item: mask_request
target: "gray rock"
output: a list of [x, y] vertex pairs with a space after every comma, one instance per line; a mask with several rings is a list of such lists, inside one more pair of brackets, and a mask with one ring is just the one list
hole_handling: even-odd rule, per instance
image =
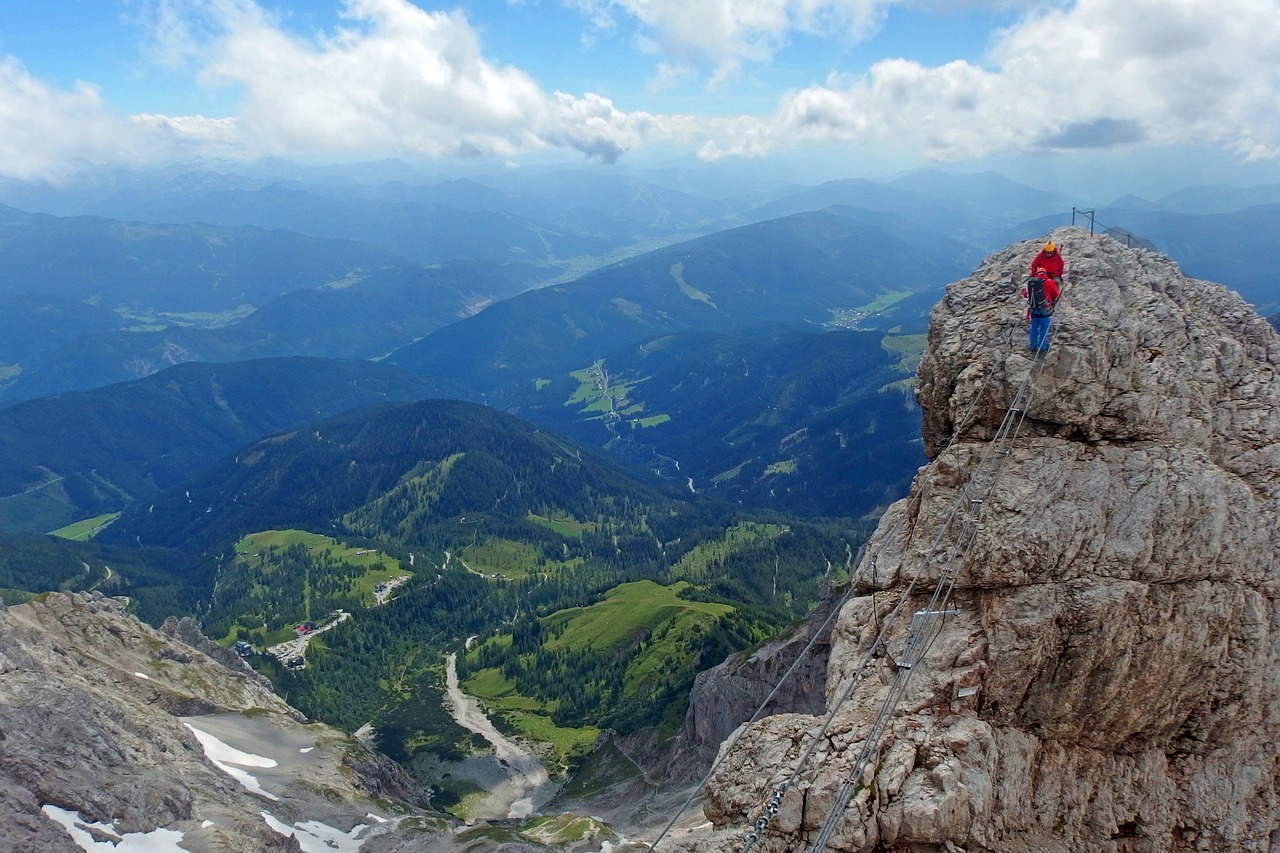
[[[917, 384], [930, 463], [881, 521], [857, 579], [859, 596], [845, 605], [833, 634], [825, 697], [837, 710], [825, 732], [815, 714], [778, 714], [747, 729], [707, 786], [704, 809], [716, 827], [678, 840], [676, 850], [719, 850], [740, 842], [778, 785], [790, 786], [755, 850], [805, 850], [834, 808], [841, 811], [827, 844], [838, 851], [1280, 851], [1280, 605], [1280, 337], [1233, 293], [1218, 285], [1186, 278], [1167, 257], [1070, 228], [1052, 233], [1068, 261], [1067, 282], [1047, 357], [1029, 357], [1018, 289], [1039, 240], [1013, 246], [988, 258], [972, 276], [951, 285], [933, 313]], [[937, 620], [923, 660], [906, 671], [909, 614], [928, 607], [938, 583], [955, 615]], [[1021, 418], [1003, 421], [1025, 379], [1034, 390]], [[837, 794], [854, 770], [861, 770], [846, 804]], [[804, 767], [798, 759], [820, 737]], [[869, 739], [870, 762], [857, 761]], [[878, 738], [879, 713], [890, 712]]]
[[[297, 839], [280, 834], [265, 823], [264, 811], [291, 828], [311, 819], [348, 833], [364, 822], [368, 838], [394, 832], [397, 817], [426, 814], [443, 827], [439, 814], [429, 811], [426, 796], [395, 763], [369, 750], [353, 738], [322, 725], [308, 725], [259, 678], [228, 669], [193, 646], [151, 628], [125, 613], [123, 602], [93, 594], [50, 594], [0, 612], [0, 850], [78, 851], [67, 830], [41, 812], [48, 805], [71, 812], [99, 840], [112, 840], [112, 834], [149, 833], [161, 828], [184, 833], [182, 848], [194, 852], [221, 850], [300, 850]], [[270, 757], [273, 766], [247, 769], [266, 793], [255, 793], [207, 756], [191, 725], [250, 755]], [[202, 644], [190, 625], [183, 635]], [[372, 812], [389, 821], [373, 827]]]

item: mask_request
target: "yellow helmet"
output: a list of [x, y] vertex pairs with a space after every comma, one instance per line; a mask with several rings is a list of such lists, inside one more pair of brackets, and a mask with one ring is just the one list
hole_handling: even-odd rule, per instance
[[1049, 241], [1044, 244], [1044, 252], [1054, 252], [1056, 249], [1055, 244], [1051, 241]]

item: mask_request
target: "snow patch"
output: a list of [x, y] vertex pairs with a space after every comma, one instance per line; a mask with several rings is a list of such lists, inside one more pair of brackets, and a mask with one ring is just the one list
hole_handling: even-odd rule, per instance
[[206, 756], [213, 764], [236, 780], [249, 791], [277, 802], [280, 798], [263, 789], [256, 778], [247, 772], [231, 764], [251, 767], [274, 768], [279, 764], [275, 760], [261, 756], [244, 752], [225, 743], [212, 735], [202, 731], [184, 721], [183, 724], [192, 731], [203, 748]]
[[264, 810], [261, 815], [270, 828], [285, 837], [294, 836], [304, 853], [355, 853], [362, 847], [364, 840], [357, 837], [370, 827], [365, 824], [356, 824], [348, 834], [315, 820], [300, 822], [290, 826], [279, 820]]
[[[119, 833], [109, 824], [84, 821], [79, 814], [51, 805], [43, 805], [40, 810], [46, 817], [63, 826], [75, 844], [88, 853], [189, 853], [177, 843], [183, 839], [184, 834], [180, 831], [158, 828], [148, 833]], [[89, 830], [93, 830], [101, 835], [111, 837], [112, 841], [98, 841]]]

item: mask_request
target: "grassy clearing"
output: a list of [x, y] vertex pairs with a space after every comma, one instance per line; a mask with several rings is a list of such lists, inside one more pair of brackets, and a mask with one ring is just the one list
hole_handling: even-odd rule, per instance
[[618, 837], [601, 819], [566, 813], [560, 815], [535, 818], [527, 823], [521, 833], [526, 839], [545, 846], [558, 846], [576, 844], [585, 840], [601, 837], [616, 840]]
[[488, 713], [519, 738], [538, 745], [551, 772], [566, 772], [569, 766], [588, 753], [600, 735], [596, 727], [564, 728], [553, 724], [551, 716], [555, 709], [555, 703], [545, 703], [518, 693], [513, 682], [504, 677], [499, 669], [494, 668], [477, 671], [461, 686], [465, 692], [483, 702]]
[[474, 572], [490, 577], [497, 576], [512, 580], [559, 571], [580, 562], [578, 558], [567, 561], [548, 560], [540, 548], [528, 543], [500, 538], [489, 538], [475, 545], [468, 546], [459, 556], [467, 567]]
[[224, 327], [247, 317], [255, 312], [256, 307], [246, 304], [221, 312], [135, 312], [124, 309], [116, 309], [116, 313], [123, 319], [131, 322], [130, 331], [153, 331], [175, 326], [208, 329]]
[[121, 513], [105, 514], [75, 522], [69, 525], [50, 531], [49, 535], [76, 541], [87, 541], [115, 520]]
[[596, 525], [594, 523], [580, 522], [567, 515], [550, 517], [545, 517], [530, 513], [526, 516], [534, 522], [547, 527], [567, 538], [580, 539], [584, 533], [594, 531]]
[[901, 355], [901, 361], [896, 365], [896, 369], [907, 374], [907, 378], [902, 381], [902, 387], [908, 389], [913, 386], [916, 373], [925, 348], [927, 344], [927, 336], [923, 334], [914, 335], [887, 335], [881, 340], [881, 345], [888, 353]]
[[693, 300], [702, 302], [714, 308], [718, 307], [709, 295], [688, 283], [683, 276], [684, 264], [679, 262], [672, 265], [669, 270], [671, 275], [684, 295]]
[[690, 601], [678, 597], [679, 591], [689, 585], [683, 581], [664, 587], [649, 579], [619, 585], [607, 593], [604, 600], [588, 607], [560, 611], [546, 618], [550, 627], [564, 622], [564, 631], [544, 645], [549, 650], [580, 647], [613, 648], [629, 643], [638, 630], [652, 631], [683, 612], [720, 617], [734, 610], [728, 605]]
[[747, 463], [742, 463], [729, 470], [722, 472], [712, 477], [712, 482], [719, 484], [731, 481], [737, 478]]
[[642, 380], [628, 381], [613, 381], [607, 375], [603, 361], [596, 361], [591, 367], [573, 371], [569, 374], [579, 383], [578, 387], [564, 404], [581, 406], [581, 413], [596, 412], [606, 413], [612, 411], [616, 401], [621, 403]]
[[[620, 585], [606, 594], [605, 599], [587, 607], [568, 608], [543, 619], [547, 639], [541, 647], [550, 654], [591, 650], [606, 653], [610, 650], [638, 650], [618, 685], [626, 695], [643, 695], [668, 680], [672, 668], [691, 665], [690, 653], [721, 618], [733, 612], [733, 606], [682, 599], [679, 593], [689, 585], [683, 581], [669, 587], [647, 580]], [[564, 728], [552, 722], [559, 702], [545, 702], [519, 693], [516, 684], [495, 667], [474, 672], [462, 687], [483, 702], [491, 717], [516, 736], [539, 745], [548, 764], [565, 770], [578, 764], [590, 752], [600, 733], [596, 727]], [[499, 636], [489, 642], [511, 641], [509, 637]]]
[[671, 576], [685, 578], [695, 581], [702, 580], [714, 573], [711, 568], [714, 564], [721, 563], [729, 556], [742, 548], [764, 541], [774, 539], [789, 532], [790, 528], [785, 525], [754, 522], [740, 522], [727, 530], [720, 538], [699, 544], [684, 555], [671, 571]]
[[927, 343], [927, 334], [916, 334], [908, 335], [885, 336], [881, 342], [882, 347], [888, 351], [901, 353], [907, 355], [921, 356]]
[[783, 474], [794, 474], [797, 470], [797, 462], [793, 459], [773, 462], [765, 468], [764, 475]]
[[846, 309], [831, 309], [832, 318], [827, 325], [831, 327], [853, 329], [857, 329], [861, 321], [867, 317], [883, 311], [912, 294], [910, 291], [887, 291], [880, 294], [871, 302], [865, 305]]
[[301, 545], [314, 557], [327, 556], [335, 562], [344, 563], [363, 569], [363, 574], [352, 583], [351, 591], [368, 607], [375, 603], [373, 588], [378, 584], [412, 572], [402, 567], [396, 558], [373, 549], [352, 547], [330, 537], [294, 529], [263, 531], [247, 535], [237, 543], [235, 550], [239, 558], [252, 569], [262, 569], [265, 561], [262, 555], [272, 549]]

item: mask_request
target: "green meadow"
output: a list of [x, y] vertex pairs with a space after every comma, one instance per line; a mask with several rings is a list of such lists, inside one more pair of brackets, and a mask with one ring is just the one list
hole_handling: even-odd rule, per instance
[[105, 514], [75, 522], [52, 531], [49, 535], [76, 541], [86, 541], [90, 539], [118, 517], [120, 512]]

